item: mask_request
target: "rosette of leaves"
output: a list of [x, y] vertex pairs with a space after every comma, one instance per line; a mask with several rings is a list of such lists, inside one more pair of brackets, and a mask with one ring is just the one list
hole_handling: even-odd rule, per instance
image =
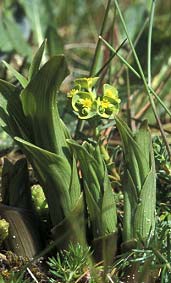
[[138, 131], [134, 133], [130, 130], [123, 120], [121, 120], [117, 115], [116, 120], [116, 124], [121, 136], [122, 143], [124, 152], [125, 164], [125, 172], [123, 180], [124, 192], [124, 215], [123, 238], [125, 243], [129, 248], [129, 243], [135, 239], [138, 241], [140, 240], [147, 240], [148, 236], [154, 234], [155, 224], [156, 191], [156, 179], [154, 159], [151, 138], [151, 136], [148, 128], [147, 121], [144, 121]]
[[[2, 125], [4, 129], [20, 146], [30, 162], [44, 191], [47, 201], [52, 224], [57, 228], [53, 231], [61, 239], [61, 244], [66, 236], [66, 245], [68, 241], [67, 237], [71, 237], [74, 223], [73, 219], [77, 219], [76, 223], [77, 227], [77, 236], [79, 233], [79, 222], [81, 226], [79, 240], [84, 233], [83, 206], [82, 195], [77, 171], [75, 159], [71, 150], [66, 141], [70, 136], [66, 127], [59, 117], [56, 95], [61, 83], [68, 74], [67, 64], [63, 55], [54, 56], [41, 67], [40, 66], [45, 44], [43, 43], [34, 58], [29, 70], [28, 79], [23, 76], [6, 64], [13, 72], [16, 77], [22, 86], [18, 87], [0, 79], [1, 105], [0, 116]], [[60, 224], [60, 232], [57, 231]], [[72, 238], [78, 238], [75, 234]]]
[[80, 162], [83, 178], [83, 182], [86, 200], [87, 207], [93, 235], [93, 244], [95, 251], [95, 255], [98, 260], [104, 259], [105, 263], [110, 264], [115, 253], [116, 249], [117, 227], [117, 218], [116, 209], [115, 198], [108, 175], [106, 165], [103, 159], [100, 151], [100, 147], [98, 143], [92, 144], [85, 142], [81, 145], [76, 142], [72, 140], [68, 140], [69, 145], [74, 151], [76, 156]]

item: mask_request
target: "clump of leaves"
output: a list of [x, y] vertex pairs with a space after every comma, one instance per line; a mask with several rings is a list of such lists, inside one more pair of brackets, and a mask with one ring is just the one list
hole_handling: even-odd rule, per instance
[[81, 246], [81, 245], [77, 243], [75, 245], [70, 243], [68, 249], [69, 250], [64, 250], [59, 252], [56, 257], [50, 257], [48, 261], [48, 265], [50, 266], [50, 270], [49, 270], [54, 279], [48, 279], [50, 280], [48, 281], [53, 283], [58, 282], [55, 280], [60, 280], [60, 282], [69, 283], [75, 283], [87, 270], [87, 274], [89, 273], [90, 259], [90, 248]]

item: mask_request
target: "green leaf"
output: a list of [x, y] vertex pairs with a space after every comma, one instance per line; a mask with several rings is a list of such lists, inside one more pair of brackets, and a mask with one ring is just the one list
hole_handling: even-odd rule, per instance
[[123, 239], [124, 241], [128, 241], [132, 239], [133, 237], [133, 219], [138, 202], [138, 196], [137, 190], [134, 183], [132, 178], [128, 169], [125, 169], [125, 172], [123, 180], [124, 188], [124, 212], [123, 235]]
[[25, 86], [26, 88], [27, 83], [28, 83], [26, 78], [23, 76], [10, 65], [6, 62], [4, 61], [2, 61], [4, 64], [9, 70], [16, 78], [20, 83], [24, 89]]
[[116, 116], [116, 123], [118, 128], [120, 132], [123, 145], [126, 163], [126, 168], [124, 186], [125, 205], [124, 226], [124, 240], [126, 241], [130, 240], [134, 238], [139, 239], [139, 236], [146, 239], [151, 231], [154, 232], [155, 222], [156, 189], [156, 184], [155, 167], [153, 153], [151, 143], [151, 138], [146, 121], [143, 122], [139, 130], [133, 135], [131, 131], [123, 121]]
[[134, 235], [136, 238], [138, 234], [139, 235], [143, 238], [147, 238], [148, 237], [150, 232], [154, 232], [155, 224], [155, 217], [156, 197], [156, 180], [155, 171], [151, 170], [148, 175], [146, 179], [142, 188], [140, 196], [138, 206], [137, 204], [137, 209], [134, 216]]
[[137, 143], [141, 149], [143, 153], [145, 158], [147, 161], [148, 166], [150, 166], [150, 149], [149, 151], [151, 144], [151, 139], [150, 132], [149, 132], [147, 120], [144, 120], [141, 125], [139, 129], [136, 133], [135, 135], [135, 139]]
[[100, 152], [99, 146], [98, 144], [94, 146], [86, 142], [82, 146], [75, 142], [71, 140], [67, 140], [74, 152], [80, 162], [81, 168], [83, 175], [85, 195], [88, 209], [92, 223], [95, 238], [106, 234], [113, 233], [116, 229], [116, 207], [115, 200], [111, 185], [107, 174], [107, 170], [101, 155]]
[[47, 27], [47, 26], [50, 22], [51, 18], [50, 20], [49, 14], [46, 8], [46, 1], [36, 0], [19, 0], [20, 3], [24, 9], [32, 29], [33, 33], [33, 38], [36, 45], [40, 46], [45, 36], [45, 31]]
[[37, 227], [37, 223], [34, 213], [33, 215], [30, 211], [12, 207], [4, 205], [1, 202], [0, 207], [0, 213], [1, 217], [7, 220], [7, 221], [10, 225], [9, 235], [6, 241], [6, 248], [11, 251], [20, 256], [29, 258], [31, 259], [42, 250], [42, 238], [40, 238]]
[[86, 180], [84, 180], [84, 186], [86, 199], [87, 207], [89, 215], [90, 218], [93, 231], [93, 236], [96, 238], [100, 236], [102, 231], [101, 228], [102, 223], [101, 221], [101, 217], [100, 208], [97, 203], [97, 202], [93, 197], [91, 189], [89, 189], [89, 185], [88, 185]]
[[2, 17], [0, 20], [0, 32], [1, 36], [0, 45], [0, 50], [3, 52], [8, 52], [12, 51], [13, 48], [11, 43], [9, 42], [8, 35], [4, 27], [2, 21]]
[[[68, 143], [79, 161], [80, 161], [84, 179], [85, 179], [93, 197], [97, 204], [99, 202], [100, 196], [100, 181], [94, 169], [94, 168], [96, 161], [93, 157], [94, 156], [90, 155], [84, 146], [79, 145], [78, 143], [73, 140], [67, 140]], [[101, 178], [103, 178], [102, 175]]]
[[19, 89], [12, 85], [2, 80], [0, 80], [0, 91], [2, 94], [2, 98], [0, 101], [0, 113], [1, 117], [0, 121], [1, 125], [8, 134], [13, 137], [16, 135], [28, 139], [30, 138], [32, 141], [32, 130], [29, 123], [28, 119], [26, 119], [25, 115], [24, 115], [19, 95]]
[[[145, 5], [141, 3], [136, 3], [133, 5], [129, 5], [124, 14], [124, 16], [127, 27], [128, 28], [131, 40], [134, 40], [139, 31], [144, 23], [146, 16], [146, 5]], [[125, 34], [122, 28], [121, 28], [123, 36], [124, 38]]]
[[17, 137], [15, 139], [22, 147], [27, 155], [35, 171], [44, 190], [45, 195], [47, 199], [49, 209], [54, 226], [55, 225], [60, 222], [63, 218], [63, 213], [66, 217], [69, 214], [72, 208], [71, 206], [70, 195], [69, 189], [71, 184], [71, 169], [65, 158], [36, 146]]
[[1, 79], [0, 80], [0, 92], [7, 98], [8, 96], [13, 94], [16, 93], [17, 87], [16, 87], [12, 84]]
[[27, 162], [25, 158], [21, 159], [20, 159], [14, 164], [13, 164], [7, 159], [5, 159], [3, 168], [2, 173], [2, 177], [3, 191], [2, 195], [3, 199], [3, 204], [9, 205], [14, 207], [27, 209], [31, 210], [32, 207], [31, 194], [29, 181], [28, 170]]
[[57, 106], [56, 95], [56, 91], [64, 79], [68, 74], [68, 70], [64, 55], [55, 56], [50, 59], [38, 72], [34, 77], [28, 84], [26, 88], [22, 91], [20, 95], [25, 115], [30, 119], [34, 133], [34, 143], [38, 146], [55, 153], [61, 154], [66, 156], [66, 152], [65, 154], [64, 151], [67, 147], [65, 135], [59, 116]]
[[[14, 94], [16, 90], [15, 86], [7, 82], [0, 79], [0, 124], [2, 128], [6, 127], [11, 128], [7, 126], [9, 123], [10, 118], [9, 117], [7, 108], [8, 100], [9, 95], [12, 93]], [[8, 132], [9, 134], [9, 129]]]
[[76, 161], [74, 157], [73, 158], [73, 159], [71, 171], [71, 181], [69, 189], [70, 198], [70, 202], [71, 206], [72, 207], [74, 208], [80, 196], [80, 185], [78, 175]]
[[133, 180], [137, 191], [140, 191], [142, 185], [150, 169], [148, 162], [142, 148], [140, 148], [139, 144], [136, 142], [135, 137], [129, 128], [123, 120], [121, 120], [118, 116], [116, 117], [115, 118], [117, 127], [120, 133], [124, 150], [124, 153], [126, 162], [126, 166], [128, 167]]
[[4, 28], [5, 26], [7, 36], [10, 43], [14, 50], [15, 50], [20, 54], [23, 56], [28, 56], [29, 60], [31, 59], [31, 55], [32, 53], [31, 48], [27, 43], [22, 34], [21, 28], [19, 26], [14, 19], [12, 15], [8, 15], [8, 17], [3, 18]]
[[116, 206], [115, 197], [108, 177], [107, 170], [105, 167], [104, 185], [103, 188], [104, 189], [104, 193], [102, 199], [101, 217], [102, 227], [102, 235], [106, 235], [111, 233], [116, 232], [117, 228], [117, 221]]
[[46, 33], [47, 41], [47, 45], [48, 53], [50, 57], [55, 55], [60, 54], [64, 52], [64, 44], [61, 37], [58, 35], [57, 30], [57, 29], [51, 26], [49, 26]]
[[0, 107], [0, 117], [1, 115], [0, 121], [1, 125], [10, 136], [14, 137], [15, 135], [22, 136], [21, 133], [21, 129], [23, 129], [22, 131], [24, 134], [23, 138], [27, 138], [31, 136], [32, 131], [30, 127], [28, 122], [25, 117], [23, 112], [21, 102], [19, 96], [19, 90], [13, 85], [2, 80], [0, 80], [0, 91], [2, 95], [1, 94]]
[[29, 81], [38, 73], [40, 65], [44, 51], [46, 43], [46, 40], [45, 40], [40, 47], [36, 53], [33, 59], [29, 69], [29, 73], [28, 77]]

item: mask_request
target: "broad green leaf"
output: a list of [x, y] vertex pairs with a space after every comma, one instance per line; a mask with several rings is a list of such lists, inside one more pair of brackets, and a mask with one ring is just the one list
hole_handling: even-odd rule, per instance
[[82, 146], [71, 140], [67, 140], [77, 157], [80, 162], [81, 167], [83, 175], [85, 192], [88, 209], [92, 223], [94, 234], [95, 237], [99, 237], [116, 231], [116, 207], [114, 195], [109, 181], [106, 168], [103, 160], [100, 154], [100, 150], [98, 145], [94, 146], [86, 142]]
[[138, 201], [138, 193], [132, 178], [128, 169], [125, 169], [125, 173], [123, 178], [124, 190], [124, 212], [123, 235], [123, 239], [124, 241], [128, 241], [132, 239], [133, 237], [133, 218], [137, 207]]
[[19, 124], [21, 129], [22, 127], [26, 134], [23, 136], [27, 138], [31, 136], [31, 128], [29, 128], [29, 124], [24, 115], [19, 97], [19, 90], [14, 86], [13, 85], [2, 80], [0, 80], [0, 91], [2, 95], [1, 94], [0, 107], [0, 113], [1, 117], [0, 121], [1, 125], [5, 130], [7, 133], [13, 137], [17, 135], [21, 136], [19, 127], [18, 126]]
[[2, 61], [4, 64], [9, 70], [16, 78], [20, 83], [24, 89], [25, 86], [26, 88], [27, 83], [28, 83], [26, 78], [23, 76], [10, 65], [6, 62], [4, 61]]
[[150, 232], [150, 231], [154, 232], [155, 224], [155, 217], [156, 197], [156, 178], [155, 174], [153, 170], [151, 170], [148, 175], [145, 181], [141, 191], [139, 202], [137, 206], [137, 209], [134, 216], [134, 235], [136, 238], [138, 234], [139, 235], [143, 238], [147, 238]]
[[80, 185], [79, 181], [77, 168], [75, 159], [73, 156], [73, 159], [71, 171], [71, 181], [69, 189], [70, 199], [71, 207], [73, 207], [74, 208], [80, 196]]
[[[96, 172], [98, 169], [95, 172], [94, 167], [95, 159], [90, 155], [84, 147], [80, 145], [76, 142], [72, 140], [67, 140], [67, 141], [77, 158], [80, 162], [81, 166], [81, 171], [82, 169], [84, 179], [85, 179], [93, 197], [97, 204], [99, 202], [100, 198], [100, 193], [101, 195], [100, 189], [100, 185], [98, 177]], [[103, 176], [100, 177], [103, 178]]]
[[17, 89], [17, 87], [16, 87], [12, 84], [1, 79], [0, 80], [0, 92], [7, 98], [8, 96], [13, 94], [16, 93]]
[[147, 119], [146, 121], [145, 119], [141, 125], [139, 130], [137, 131], [135, 135], [135, 139], [137, 143], [141, 149], [147, 161], [148, 166], [147, 170], [148, 169], [151, 167], [150, 162], [150, 152], [151, 138], [150, 133], [148, 129]]
[[85, 142], [84, 141], [83, 146], [86, 149], [90, 156], [92, 156], [94, 159], [93, 165], [95, 171], [96, 169], [97, 176], [99, 180], [99, 183], [101, 179], [103, 182], [103, 177], [101, 176], [104, 176], [104, 163], [101, 153], [100, 148], [101, 147], [97, 144], [93, 146], [91, 143]]
[[89, 186], [86, 180], [84, 180], [84, 184], [85, 194], [87, 206], [88, 211], [92, 227], [93, 231], [93, 235], [95, 239], [96, 238], [100, 236], [102, 231], [101, 226], [102, 225], [101, 221], [101, 217], [100, 208], [97, 203], [95, 199], [93, 198], [92, 191], [89, 187]]
[[29, 81], [36, 75], [39, 70], [41, 62], [45, 47], [46, 43], [46, 41], [43, 41], [42, 45], [40, 47], [36, 53], [33, 59], [29, 69], [29, 73], [28, 77]]
[[[20, 256], [29, 258], [31, 259], [42, 250], [42, 238], [39, 233], [37, 227], [37, 222], [34, 214], [30, 213], [30, 211], [16, 208], [4, 205], [1, 202], [0, 207], [0, 213], [1, 217], [7, 220], [7, 221], [10, 225], [9, 235], [7, 239], [6, 240], [6, 248], [11, 251]], [[15, 282], [17, 281], [13, 281], [11, 282]]]
[[126, 186], [124, 188], [124, 212], [123, 227], [123, 242], [127, 241], [132, 239], [133, 235], [133, 228], [131, 224], [132, 222], [132, 209], [130, 201], [130, 193]]
[[17, 137], [14, 139], [22, 146], [38, 176], [40, 183], [44, 189], [52, 219], [54, 224], [59, 223], [63, 218], [63, 212], [66, 217], [69, 214], [72, 208], [71, 206], [69, 190], [71, 182], [71, 169], [67, 162], [66, 162], [65, 158], [36, 146]]
[[38, 146], [55, 153], [61, 154], [66, 156], [67, 145], [64, 131], [59, 116], [57, 107], [56, 94], [56, 90], [59, 89], [60, 85], [64, 79], [68, 74], [68, 70], [64, 55], [55, 56], [48, 61], [38, 72], [34, 77], [28, 84], [26, 88], [21, 92], [21, 99], [25, 115], [30, 118], [32, 122], [32, 126], [34, 133], [34, 143]]
[[105, 168], [104, 184], [103, 189], [104, 191], [102, 199], [101, 215], [102, 229], [102, 235], [106, 235], [111, 233], [116, 232], [117, 228], [117, 217], [116, 208], [115, 197], [110, 183], [109, 178], [107, 174], [107, 169]]
[[134, 238], [139, 238], [139, 234], [143, 238], [147, 238], [150, 232], [150, 231], [154, 231], [155, 219], [156, 191], [155, 169], [150, 134], [147, 126], [147, 122], [145, 121], [137, 132], [133, 135], [132, 133], [125, 123], [117, 117], [116, 122], [118, 128], [120, 132], [123, 145], [126, 163], [126, 182], [124, 182], [125, 207], [124, 226], [124, 240], [126, 241], [130, 240]]
[[60, 54], [64, 52], [64, 44], [61, 37], [58, 35], [57, 30], [57, 29], [52, 26], [49, 26], [46, 33], [47, 41], [47, 45], [48, 53], [50, 57], [55, 55]]
[[116, 124], [121, 136], [122, 141], [125, 155], [126, 162], [135, 185], [138, 191], [140, 191], [141, 185], [143, 184], [146, 177], [149, 171], [149, 164], [146, 162], [148, 161], [144, 155], [143, 151], [140, 147], [135, 140], [135, 138], [131, 131], [123, 120], [121, 120], [117, 115], [116, 120]]

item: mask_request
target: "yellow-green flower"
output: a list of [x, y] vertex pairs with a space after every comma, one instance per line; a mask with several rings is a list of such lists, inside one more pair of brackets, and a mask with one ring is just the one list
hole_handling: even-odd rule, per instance
[[96, 111], [97, 107], [96, 105], [96, 101], [93, 94], [89, 92], [85, 92], [79, 91], [72, 97], [72, 106], [76, 113], [80, 119], [88, 119], [96, 115]]
[[120, 98], [119, 98], [117, 89], [115, 87], [108, 84], [104, 84], [103, 87], [103, 97], [105, 98], [109, 98], [116, 102], [118, 105], [121, 101]]
[[121, 101], [118, 95], [118, 92], [116, 88], [108, 84], [104, 84], [103, 89], [103, 94], [102, 98], [98, 98], [98, 103], [97, 101], [98, 109], [98, 114], [103, 118], [114, 118], [115, 116], [119, 111], [119, 105]]
[[98, 114], [103, 118], [114, 118], [115, 116], [119, 111], [119, 105], [115, 103], [115, 101], [113, 99], [105, 97], [104, 96], [101, 100], [99, 97], [98, 101], [97, 106], [98, 104], [97, 110], [98, 108]]
[[91, 91], [92, 89], [95, 85], [99, 78], [100, 77], [91, 77], [89, 78], [80, 78], [75, 80], [74, 82], [75, 86], [81, 85], [79, 86], [81, 86], [81, 90], [86, 90]]
[[72, 98], [78, 91], [77, 89], [73, 88], [73, 90], [72, 88], [70, 92], [68, 92], [67, 96], [68, 98]]
[[68, 98], [72, 98], [76, 93], [79, 93], [77, 92], [81, 90], [81, 86], [80, 85], [76, 85], [75, 87], [70, 90], [70, 92], [68, 92], [67, 96]]

